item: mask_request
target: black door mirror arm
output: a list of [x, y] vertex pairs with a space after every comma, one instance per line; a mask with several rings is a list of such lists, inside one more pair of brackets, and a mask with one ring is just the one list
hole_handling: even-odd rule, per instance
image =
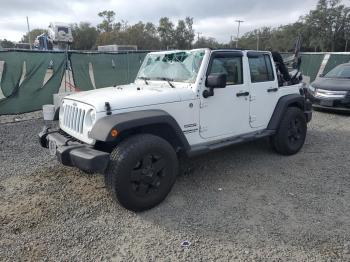
[[209, 88], [209, 90], [207, 90], [207, 89], [203, 91], [203, 94], [202, 94], [204, 98], [208, 98], [212, 96], [214, 96], [214, 88]]

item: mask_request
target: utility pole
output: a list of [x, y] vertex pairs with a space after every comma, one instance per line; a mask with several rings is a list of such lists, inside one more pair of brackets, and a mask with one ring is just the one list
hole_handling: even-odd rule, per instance
[[200, 36], [200, 35], [204, 34], [201, 32], [197, 32], [197, 42], [199, 42]]
[[346, 40], [345, 45], [345, 52], [347, 52], [348, 46], [349, 36], [346, 32], [345, 35], [345, 42]]
[[260, 47], [261, 45], [263, 49], [264, 48], [263, 43], [265, 43], [261, 40], [269, 38], [265, 36], [261, 36], [264, 34], [262, 34], [260, 29], [258, 29], [256, 35], [257, 42], [256, 47], [257, 51], [261, 50], [260, 49]]
[[30, 47], [31, 50], [32, 48], [31, 40], [30, 31], [29, 20], [28, 15], [26, 18], [27, 22], [28, 36], [29, 43]]
[[240, 31], [240, 27], [241, 23], [245, 22], [242, 20], [236, 20], [234, 21], [238, 23], [238, 26], [237, 36], [236, 43], [236, 48], [238, 48], [239, 37]]
[[347, 52], [348, 46], [348, 39], [346, 39], [345, 50], [345, 52]]

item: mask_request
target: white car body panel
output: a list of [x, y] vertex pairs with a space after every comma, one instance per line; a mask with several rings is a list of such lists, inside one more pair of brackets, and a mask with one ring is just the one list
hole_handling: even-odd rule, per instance
[[110, 87], [78, 93], [67, 96], [66, 99], [83, 102], [92, 106], [96, 109], [97, 112], [105, 112], [105, 102], [109, 102], [112, 111], [129, 108], [140, 107], [147, 105], [153, 105], [170, 103], [193, 99], [195, 95], [193, 91], [189, 88], [172, 88], [166, 83], [151, 84], [147, 85], [139, 83], [137, 84], [133, 83], [133, 84], [114, 87]]
[[[243, 84], [239, 85], [229, 85], [222, 89], [215, 89], [215, 96], [207, 98], [200, 96], [201, 103], [200, 114], [200, 122], [201, 128], [200, 135], [203, 139], [202, 143], [206, 141], [213, 141], [232, 136], [235, 136], [252, 131], [249, 125], [249, 101], [248, 97], [237, 97], [236, 94], [240, 92], [249, 92], [249, 86], [246, 80], [248, 77], [245, 61], [243, 61]], [[200, 86], [201, 93], [206, 89], [204, 80]], [[205, 72], [209, 66], [207, 62]], [[242, 60], [245, 60], [244, 56]]]

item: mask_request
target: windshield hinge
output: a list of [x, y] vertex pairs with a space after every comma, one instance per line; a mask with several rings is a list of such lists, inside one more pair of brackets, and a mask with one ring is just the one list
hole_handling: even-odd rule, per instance
[[257, 117], [253, 115], [254, 116], [250, 116], [249, 119], [250, 124], [251, 123], [256, 121], [257, 119]]

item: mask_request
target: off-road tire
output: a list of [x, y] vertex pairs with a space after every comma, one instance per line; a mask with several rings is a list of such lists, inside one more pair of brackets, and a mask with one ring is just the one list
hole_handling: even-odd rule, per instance
[[296, 107], [289, 107], [286, 111], [282, 119], [275, 135], [270, 138], [270, 142], [275, 151], [283, 155], [291, 155], [295, 154], [300, 151], [304, 144], [306, 136], [307, 130], [307, 124], [304, 112], [300, 109]]
[[175, 182], [178, 171], [178, 161], [177, 156], [172, 146], [165, 140], [156, 136], [148, 134], [139, 134], [126, 139], [115, 147], [110, 156], [110, 162], [105, 173], [105, 183], [107, 188], [110, 189], [114, 199], [118, 201], [121, 205], [127, 209], [137, 212], [150, 209], [162, 202], [170, 192], [172, 187]]

